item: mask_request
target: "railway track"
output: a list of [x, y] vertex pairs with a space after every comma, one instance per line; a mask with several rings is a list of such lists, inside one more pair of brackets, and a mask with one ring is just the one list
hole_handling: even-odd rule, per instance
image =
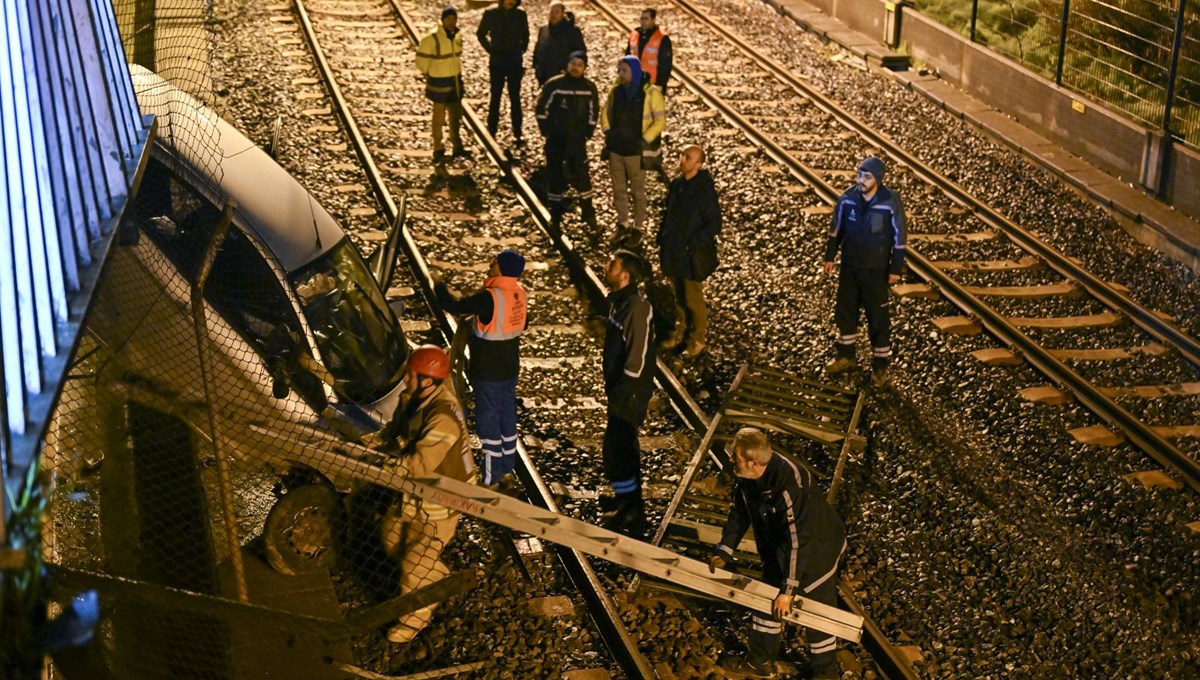
[[[829, 179], [838, 180], [840, 176], [843, 182], [845, 175], [840, 175], [840, 168], [852, 168], [854, 162], [856, 162], [858, 154], [862, 154], [863, 146], [858, 146], [849, 152], [843, 151], [842, 150], [841, 155], [838, 156], [839, 160], [833, 161], [826, 161], [826, 163], [818, 164], [818, 167], [831, 168], [836, 168], [832, 171], [826, 171], [820, 182], [816, 186], [817, 191], [814, 192], [821, 198], [825, 200], [828, 200], [829, 195], [832, 195], [833, 190], [830, 186]], [[708, 97], [703, 96], [703, 90], [701, 95], [692, 95], [684, 94], [681, 98], [680, 96], [674, 97], [673, 108], [678, 106], [677, 102], [685, 104], [685, 106], [693, 106], [697, 108], [696, 104], [702, 104], [707, 107], [711, 104]], [[795, 173], [799, 173], [799, 170], [790, 166], [786, 161], [769, 153], [769, 147], [760, 140], [756, 140], [756, 143], [768, 148], [768, 155], [772, 157], [775, 162], [789, 169]], [[573, 248], [568, 254], [563, 255], [563, 259], [579, 261], [582, 259]], [[721, 110], [720, 115], [727, 119], [732, 117], [728, 113], [737, 114], [737, 108], [732, 108], [727, 110]], [[831, 137], [834, 139], [844, 137], [844, 133], [832, 133], [834, 134], [818, 133], [823, 137]], [[973, 243], [978, 243], [979, 241], [973, 240], [975, 236], [965, 236], [967, 235], [961, 237], [961, 241], [970, 244]], [[919, 208], [914, 213], [922, 218], [929, 213], [929, 210], [937, 210], [935, 209], [924, 210]], [[973, 234], [977, 232], [972, 229], [964, 227], [959, 230], [959, 234]], [[880, 149], [886, 149], [886, 146], [873, 144], [869, 144], [866, 148], [873, 150]], [[544, 222], [545, 216], [545, 212], [535, 212], [535, 215], [539, 215], [539, 217], [534, 217], [535, 221], [541, 220], [540, 221]], [[572, 356], [568, 357], [558, 357], [558, 359], [569, 359], [568, 363], [573, 362], [577, 362], [579, 356]], [[1020, 254], [1018, 257], [1000, 258], [1000, 261], [1021, 261]], [[794, 159], [794, 154], [787, 154], [788, 151], [791, 151], [795, 149], [790, 149], [793, 144], [786, 144], [787, 148], [780, 148], [785, 151], [786, 156], [792, 156]], [[571, 247], [571, 245], [569, 237], [558, 244], [561, 246]], [[934, 265], [932, 268], [932, 272], [936, 274], [938, 270], [950, 268], [948, 267]], [[1003, 271], [1012, 271], [1017, 267], [1007, 266], [996, 267]], [[391, 60], [391, 64], [398, 64], [402, 65], [407, 64], [408, 60], [401, 59], [400, 61]], [[767, 122], [778, 122], [778, 124], [787, 125], [787, 122], [783, 120], [771, 120], [768, 115]], [[968, 266], [968, 271], [978, 271], [980, 267], [976, 266], [972, 267]], [[959, 202], [953, 199], [950, 199], [949, 203], [941, 205], [948, 206]], [[904, 156], [897, 154], [899, 155], [893, 155], [893, 158], [899, 158], [903, 164], [904, 162]], [[976, 259], [980, 260], [989, 259], [980, 255], [976, 255]], [[464, 170], [464, 168], [451, 168], [451, 174], [458, 170]], [[536, 19], [533, 12], [529, 15], [533, 23]], [[636, 12], [634, 9], [629, 11], [630, 16], [635, 16]], [[463, 283], [468, 285], [472, 282], [469, 277]], [[697, 423], [693, 422], [689, 424], [693, 427], [692, 428], [697, 429]], [[1008, 317], [1015, 314], [1001, 314], [1001, 317]], [[434, 325], [438, 325], [439, 321], [438, 319], [434, 319]], [[694, 101], [690, 102], [688, 100], [694, 96], [696, 97]], [[478, 130], [478, 120], [475, 121], [476, 130]], [[528, 456], [528, 452], [523, 452], [523, 456]], [[802, 167], [805, 165], [801, 162], [798, 167]], [[815, 211], [816, 215], [820, 215], [820, 211]], [[1019, 269], [1015, 271], [1027, 271], [1024, 269]], [[413, 114], [396, 114], [399, 115], [415, 115]], [[534, 211], [538, 210], [538, 207], [534, 206]], [[595, 277], [593, 276], [591, 281], [595, 282]], [[908, 182], [907, 178], [901, 181]], [[907, 183], [901, 186], [908, 187]], [[697, 81], [699, 83], [703, 89], [703, 84]], [[520, 177], [520, 171], [516, 174]], [[588, 10], [581, 11], [582, 14]], [[408, 187], [412, 192], [412, 187]], [[798, 194], [801, 189], [797, 189]], [[418, 287], [420, 287], [420, 283], [418, 281]], [[674, 115], [674, 111], [673, 109], [672, 115]], [[986, 271], [986, 267], [984, 267], [984, 271]], [[727, 136], [731, 138], [734, 136]], [[743, 149], [739, 151], [746, 151]], [[979, 209], [972, 209], [977, 211]], [[939, 235], [945, 231], [937, 234]], [[454, 176], [458, 175], [450, 175]]]
[[[530, 237], [529, 230], [535, 228], [558, 248], [560, 263], [546, 257], [544, 267], [534, 267], [536, 279], [525, 284], [534, 288], [534, 299], [540, 301], [553, 295], [538, 278], [550, 278], [570, 269], [591, 301], [602, 299], [604, 286], [573, 249], [569, 238], [554, 238], [544, 231], [549, 216], [533, 196], [519, 171], [504, 178], [516, 187], [515, 196], [493, 202], [483, 189], [483, 202], [476, 205], [477, 212], [501, 213], [518, 225], [503, 225], [484, 218], [477, 224], [467, 212], [427, 207], [422, 199], [430, 193], [422, 189], [420, 198], [408, 177], [424, 174], [374, 160], [379, 149], [396, 148], [386, 136], [378, 136], [381, 119], [403, 117], [406, 122], [426, 118], [408, 109], [380, 114], [371, 110], [374, 97], [356, 99], [352, 93], [362, 80], [370, 83], [367, 89], [376, 88], [390, 76], [342, 66], [342, 73], [356, 72], [340, 86], [338, 61], [346, 52], [321, 53], [322, 36], [335, 35], [340, 28], [352, 32], [359, 42], [368, 32], [356, 29], [353, 17], [379, 28], [380, 8], [390, 6], [398, 16], [412, 48], [418, 36], [403, 7], [396, 3], [354, 3], [348, 12], [346, 3], [296, 1], [297, 12], [313, 47], [321, 70], [356, 150], [362, 159], [387, 221], [396, 219], [396, 202], [393, 191], [408, 191], [413, 197], [411, 213], [417, 226], [405, 238], [405, 249], [428, 304], [432, 307], [430, 271], [433, 262], [444, 271], [457, 269], [476, 276], [476, 268], [460, 261], [464, 254], [475, 263], [486, 262], [490, 254], [478, 246], [525, 243], [542, 240]], [[624, 672], [631, 677], [653, 677], [655, 673], [620, 620], [616, 607], [582, 555], [564, 549], [558, 554], [573, 582], [588, 602], [589, 609], [609, 649]], [[451, 253], [440, 253], [420, 224], [422, 219], [434, 221], [445, 216], [467, 224], [465, 231], [484, 233], [462, 239], [469, 248]], [[704, 428], [706, 417], [667, 366], [661, 365], [658, 380], [679, 417], [695, 429]], [[546, 483], [540, 478], [531, 453], [521, 446], [519, 471], [531, 501], [550, 509], [558, 509]], [[579, 355], [546, 357], [526, 346], [524, 364], [536, 366], [539, 374], [558, 366], [574, 369], [596, 363], [594, 358]], [[492, 162], [503, 169], [508, 166], [505, 152], [483, 131], [478, 119], [469, 109], [463, 123], [470, 128]], [[455, 177], [478, 177], [478, 163], [448, 167], [451, 188]], [[589, 396], [600, 393], [599, 386], [583, 381], [582, 395], [574, 400], [595, 407]], [[435, 312], [436, 322], [448, 337], [454, 335], [456, 320]], [[420, 95], [401, 99], [406, 105], [415, 104], [418, 111], [427, 106]], [[650, 422], [647, 429], [668, 431], [680, 425]], [[388, 52], [380, 61], [391, 64], [398, 60]], [[513, 220], [518, 209], [524, 209], [529, 217]], [[578, 375], [567, 378], [579, 385]], [[432, 176], [435, 183], [442, 170], [438, 170]], [[578, 478], [573, 477], [563, 482], [578, 483]], [[386, 37], [397, 37], [384, 28]], [[550, 287], [564, 285], [561, 279]], [[558, 329], [570, 325], [559, 322]]]
[[[936, 284], [944, 299], [956, 305], [969, 324], [979, 323], [1013, 350], [980, 349], [974, 356], [990, 362], [1011, 352], [1051, 378], [1104, 422], [1115, 424], [1136, 447], [1194, 487], [1195, 457], [1181, 450], [1168, 437], [1195, 435], [1186, 403], [1165, 398], [1190, 394], [1195, 376], [1193, 341], [1159, 313], [1136, 304], [1120, 285], [1110, 285], [967, 192], [886, 139], [867, 129], [833, 102], [801, 87], [796, 77], [782, 77], [779, 68], [759, 68], [757, 55], [736, 51], [724, 35], [684, 21], [677, 10], [660, 8], [660, 20], [696, 47], [677, 47], [677, 79], [684, 84], [669, 96], [668, 131], [681, 119], [703, 121], [689, 128], [692, 138], [672, 133], [675, 143], [703, 139], [710, 152], [710, 165], [727, 179], [744, 173], [755, 187], [770, 187], [770, 192], [748, 190], [761, 201], [778, 201], [768, 216], [776, 219], [794, 205], [805, 230], [823, 235], [829, 207], [839, 193], [833, 184], [846, 185], [858, 160], [869, 153], [889, 155], [903, 196], [914, 196], [912, 213], [924, 233], [913, 241], [966, 246], [934, 258], [912, 257], [917, 274]], [[631, 27], [622, 17], [636, 17], [643, 6], [625, 3], [618, 11], [599, 1], [574, 6], [593, 54], [591, 77], [604, 89], [604, 49], [594, 45], [617, 44]], [[751, 273], [773, 275], [793, 249], [778, 250], [769, 237], [780, 231], [759, 222], [748, 228], [727, 227], [725, 238], [741, 250], [762, 249], [769, 257], [752, 257]], [[1142, 364], [1124, 374], [1157, 375], [1158, 386], [1095, 386], [1104, 376], [1108, 357]], [[1161, 405], [1181, 402], [1183, 426], [1151, 425], [1145, 421], [1163, 412]], [[772, 348], [778, 338], [766, 322], [761, 342], [752, 343], [748, 352], [779, 356]], [[742, 272], [719, 272], [716, 290], [729, 286], [738, 292], [748, 279]], [[1070, 432], [1078, 443], [1103, 443], [1092, 426]], [[1155, 356], [1160, 341], [1178, 340], [1179, 353], [1162, 360]], [[1125, 329], [1097, 338], [1094, 322], [1119, 323], [1125, 318]], [[919, 310], [928, 320], [941, 319], [948, 314], [932, 302]], [[704, 78], [687, 70], [694, 59], [710, 66]], [[1130, 398], [1160, 397], [1139, 410]], [[1080, 363], [1100, 359], [1100, 370], [1086, 370]], [[803, 288], [812, 280], [801, 273], [796, 278]], [[762, 219], [762, 212], [743, 211], [743, 216]], [[800, 182], [780, 182], [781, 172]], [[888, 633], [904, 640], [903, 630]], [[795, 359], [779, 363], [795, 367]], [[924, 650], [930, 642], [915, 642]]]
[[[832, 206], [846, 181], [834, 182], [866, 154], [882, 153], [901, 176], [901, 192], [910, 213], [909, 267], [927, 283], [897, 288], [898, 294], [942, 295], [968, 318], [941, 321], [942, 332], [967, 333], [984, 329], [1008, 347], [1011, 352], [982, 355], [990, 361], [1027, 361], [1060, 389], [1046, 392], [1046, 399], [1076, 398], [1112, 431], [1080, 427], [1072, 434], [1082, 442], [1117, 443], [1124, 438], [1196, 489], [1200, 489], [1200, 462], [1177, 447], [1170, 438], [1200, 434], [1195, 422], [1154, 426], [1115, 400], [1114, 394], [1168, 395], [1200, 391], [1200, 383], [1186, 383], [1176, 389], [1173, 374], [1154, 385], [1099, 386], [1067, 361], [1078, 356], [1062, 350], [1052, 351], [1022, 328], [1063, 328], [1086, 332], [1098, 327], [1128, 322], [1145, 332], [1148, 342], [1163, 343], [1194, 368], [1200, 365], [1200, 344], [1161, 313], [1133, 300], [1123, 285], [1109, 283], [920, 160], [721, 25], [690, 0], [672, 0], [676, 10], [663, 13], [674, 29], [690, 37], [715, 35], [730, 48], [728, 55], [706, 51], [705, 61], [740, 65], [736, 87], [714, 73], [691, 70], [688, 55], [681, 59], [675, 76], [737, 127], [794, 178], [812, 189], [817, 198]], [[970, 259], [939, 260], [922, 254], [921, 242], [951, 243], [958, 239], [980, 243], [998, 242], [982, 254], [976, 248]], [[1085, 299], [1068, 303], [1083, 312], [1049, 317], [1035, 308], [1024, 312], [1014, 304], [1003, 310], [983, 300], [1000, 298], [1012, 301], [1075, 298]], [[637, 14], [636, 5], [592, 3], [608, 20], [628, 31], [634, 27], [621, 18]], [[1021, 280], [974, 284], [967, 279], [973, 274], [1028, 279], [1031, 270], [1040, 281], [1030, 286]], [[766, 91], [776, 98], [776, 115], [762, 115], [758, 110]], [[1148, 354], [1136, 350], [1112, 353], [1123, 358]], [[936, 216], [958, 212], [960, 217], [948, 224]], [[931, 201], [924, 187], [931, 187], [941, 194]]]

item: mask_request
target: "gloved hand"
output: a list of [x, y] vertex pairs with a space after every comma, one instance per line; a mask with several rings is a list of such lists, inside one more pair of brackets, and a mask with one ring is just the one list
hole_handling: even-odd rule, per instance
[[727, 559], [723, 556], [718, 554], [711, 557], [708, 562], [710, 572], [715, 574], [718, 569], [724, 569], [727, 564]]

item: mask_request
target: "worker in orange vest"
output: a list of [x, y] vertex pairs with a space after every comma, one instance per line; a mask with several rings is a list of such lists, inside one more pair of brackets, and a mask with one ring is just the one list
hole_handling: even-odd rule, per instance
[[657, 12], [655, 8], [647, 8], [642, 11], [640, 18], [640, 27], [631, 32], [625, 54], [638, 56], [643, 71], [649, 75], [650, 81], [660, 89], [666, 98], [667, 92], [667, 83], [671, 75], [673, 64], [673, 54], [670, 38], [656, 24]]
[[504, 249], [489, 262], [488, 274], [479, 290], [464, 297], [455, 296], [439, 279], [434, 289], [441, 307], [450, 313], [475, 316], [469, 343], [470, 359], [468, 374], [475, 400], [475, 430], [482, 446], [483, 485], [495, 488], [503, 484], [506, 491], [516, 486], [512, 473], [515, 467], [517, 436], [516, 386], [518, 381], [520, 337], [527, 325], [527, 293], [518, 281], [525, 267], [525, 258], [515, 250]]

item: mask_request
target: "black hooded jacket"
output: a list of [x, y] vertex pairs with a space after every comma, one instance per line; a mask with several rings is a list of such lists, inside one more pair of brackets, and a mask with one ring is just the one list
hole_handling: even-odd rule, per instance
[[520, 8], [521, 0], [516, 0], [513, 9], [504, 9], [503, 4], [504, 0], [498, 0], [498, 5], [485, 11], [476, 32], [477, 38], [493, 62], [519, 62], [528, 48], [529, 38], [529, 28], [527, 16], [524, 10]]
[[580, 29], [575, 26], [573, 14], [569, 13], [556, 25], [548, 24], [540, 28], [534, 50], [533, 63], [536, 78], [539, 84], [543, 84], [553, 76], [565, 69], [571, 53], [578, 51], [586, 51], [584, 40]]

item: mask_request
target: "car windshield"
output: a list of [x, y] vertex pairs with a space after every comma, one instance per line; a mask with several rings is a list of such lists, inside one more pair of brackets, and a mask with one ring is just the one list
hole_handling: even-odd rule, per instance
[[334, 390], [343, 398], [356, 403], [371, 403], [387, 395], [398, 383], [406, 356], [406, 346], [398, 324], [356, 249], [347, 238], [322, 256], [288, 277], [300, 301], [326, 366], [334, 379]]

